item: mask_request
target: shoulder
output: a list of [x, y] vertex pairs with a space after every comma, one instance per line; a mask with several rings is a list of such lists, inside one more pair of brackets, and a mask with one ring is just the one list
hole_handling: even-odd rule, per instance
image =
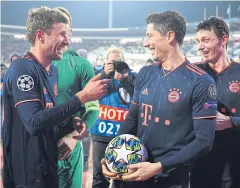
[[30, 72], [35, 73], [36, 71], [34, 64], [35, 63], [33, 59], [29, 56], [24, 56], [22, 57], [17, 59], [11, 64], [9, 68], [9, 72], [13, 73], [22, 72]]
[[153, 64], [142, 67], [138, 73], [138, 75], [145, 74], [151, 73], [150, 74], [154, 71], [159, 67], [159, 63], [153, 63]]
[[141, 84], [140, 85], [144, 83], [150, 81], [148, 80], [152, 80], [156, 74], [156, 70], [158, 69], [159, 65], [147, 65], [149, 66], [145, 66], [141, 68], [139, 72], [138, 72], [136, 76], [136, 80], [137, 84]]
[[203, 69], [202, 67], [205, 65], [201, 63], [189, 63], [184, 66], [186, 67], [188, 71], [197, 76], [197, 75], [201, 76], [207, 74]]
[[240, 66], [240, 62], [233, 61], [233, 63], [238, 69]]
[[207, 68], [207, 63], [201, 62], [192, 62], [194, 63], [190, 63], [204, 70]]
[[64, 56], [68, 56], [72, 57], [79, 67], [80, 66], [88, 66], [92, 64], [89, 62], [90, 61], [78, 55], [75, 51], [71, 50], [67, 50], [64, 55]]
[[190, 63], [190, 62], [185, 65], [186, 69], [190, 74], [191, 75], [189, 79], [197, 81], [195, 82], [198, 86], [199, 83], [204, 84], [213, 84], [215, 83], [213, 79], [209, 74], [205, 72], [206, 63]]

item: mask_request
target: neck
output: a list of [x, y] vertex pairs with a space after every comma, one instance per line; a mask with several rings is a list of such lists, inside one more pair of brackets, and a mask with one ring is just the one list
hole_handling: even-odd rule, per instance
[[31, 47], [30, 50], [30, 51], [37, 59], [40, 64], [45, 68], [47, 72], [49, 72], [52, 61], [47, 58], [41, 50], [40, 52], [40, 49], [35, 47]]
[[176, 48], [173, 48], [173, 50], [167, 54], [166, 60], [162, 62], [162, 67], [166, 70], [172, 70], [176, 68], [182, 64], [185, 60], [185, 57], [182, 52], [180, 48], [180, 47]]
[[213, 63], [209, 63], [210, 67], [211, 67], [218, 72], [224, 71], [223, 70], [227, 67], [228, 67], [231, 62], [231, 61], [228, 55], [226, 49], [222, 55], [221, 55], [217, 61], [218, 62]]

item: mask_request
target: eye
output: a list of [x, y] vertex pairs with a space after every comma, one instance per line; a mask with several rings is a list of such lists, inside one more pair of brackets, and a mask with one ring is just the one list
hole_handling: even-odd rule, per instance
[[151, 38], [153, 36], [151, 34], [147, 34], [147, 38]]
[[209, 39], [205, 39], [204, 42], [207, 43], [209, 42]]

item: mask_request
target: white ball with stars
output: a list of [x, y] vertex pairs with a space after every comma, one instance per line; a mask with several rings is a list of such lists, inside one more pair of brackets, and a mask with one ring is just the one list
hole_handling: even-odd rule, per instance
[[34, 86], [34, 81], [32, 77], [28, 75], [23, 75], [19, 77], [17, 81], [17, 85], [20, 90], [25, 91], [30, 91]]
[[128, 134], [125, 134], [118, 136], [111, 140], [108, 145], [105, 152], [106, 165], [111, 172], [123, 174], [128, 172], [127, 165], [130, 164], [135, 164], [137, 163], [146, 161], [148, 156], [146, 148], [140, 140], [140, 139], [133, 135]]

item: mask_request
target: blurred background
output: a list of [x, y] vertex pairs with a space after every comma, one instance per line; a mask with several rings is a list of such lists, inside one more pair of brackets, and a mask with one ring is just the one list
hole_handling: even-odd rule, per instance
[[240, 59], [240, 1], [234, 1], [167, 1], [119, 1], [112, 0], [108, 1], [26, 1], [1, 1], [1, 63], [9, 65], [10, 61], [10, 57], [14, 51], [24, 54], [29, 49], [29, 45], [24, 36], [27, 13], [30, 8], [44, 6], [52, 7], [61, 6], [66, 8], [71, 13], [73, 20], [73, 32], [72, 43], [70, 48], [74, 50], [85, 49], [88, 51], [88, 58], [94, 66], [103, 65], [104, 56], [108, 48], [115, 46], [122, 48], [126, 56], [127, 62], [132, 69], [137, 72], [145, 64], [147, 59], [151, 58], [147, 50], [143, 46], [143, 41], [145, 36], [146, 28], [145, 19], [147, 15], [153, 12], [157, 12], [169, 10], [175, 10], [180, 12], [186, 18], [188, 30], [183, 47], [184, 52], [190, 61], [194, 62], [201, 61], [201, 59], [195, 45], [195, 28], [199, 21], [203, 20], [212, 15], [216, 15], [224, 18], [229, 25], [231, 31], [231, 35], [228, 49], [231, 58], [237, 61]]
[[[183, 50], [187, 58], [192, 62], [201, 62], [201, 57], [196, 47], [195, 36], [195, 29], [199, 21], [203, 20], [213, 15], [216, 15], [224, 18], [230, 28], [230, 40], [228, 46], [229, 56], [236, 61], [240, 61], [240, 1], [146, 1], [120, 1], [111, 0], [107, 1], [1, 1], [1, 21], [0, 25], [1, 55], [1, 76], [6, 71], [11, 62], [11, 58], [14, 54], [22, 55], [29, 50], [29, 44], [25, 37], [25, 27], [28, 11], [31, 8], [43, 6], [54, 7], [58, 6], [65, 7], [71, 13], [73, 21], [73, 34], [70, 49], [77, 51], [84, 48], [88, 55], [88, 58], [95, 68], [103, 65], [106, 52], [109, 47], [118, 47], [122, 49], [125, 55], [127, 64], [137, 73], [141, 67], [147, 64], [147, 60], [151, 59], [150, 53], [143, 46], [146, 29], [145, 19], [151, 12], [159, 12], [169, 10], [174, 10], [178, 11], [186, 18], [187, 24], [187, 32], [183, 46]], [[84, 178], [84, 183], [83, 188], [91, 187], [92, 175], [91, 158], [90, 139], [85, 139], [84, 149], [85, 153]], [[2, 165], [2, 159], [0, 159], [0, 169]], [[0, 176], [0, 188], [1, 186], [1, 178]], [[1, 152], [0, 148], [0, 157], [2, 157]]]

